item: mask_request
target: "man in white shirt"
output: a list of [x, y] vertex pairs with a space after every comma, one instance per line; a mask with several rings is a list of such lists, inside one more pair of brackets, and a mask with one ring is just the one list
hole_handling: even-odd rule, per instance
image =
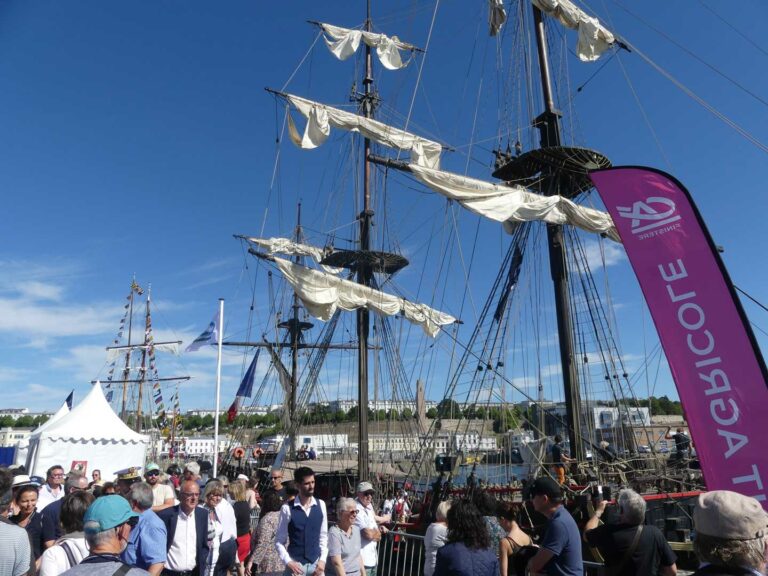
[[46, 477], [46, 483], [42, 485], [39, 491], [37, 506], [37, 512], [42, 511], [47, 505], [64, 497], [64, 492], [63, 485], [65, 476], [63, 467], [59, 465], [54, 465], [47, 470]]
[[328, 528], [326, 507], [323, 501], [314, 498], [315, 478], [314, 470], [307, 467], [300, 467], [294, 471], [294, 479], [300, 494], [291, 502], [282, 505], [280, 512], [280, 517], [276, 535], [276, 549], [281, 559], [295, 576], [323, 576], [328, 552]]
[[200, 488], [195, 480], [181, 482], [180, 489], [180, 504], [161, 511], [158, 515], [166, 526], [167, 534], [167, 557], [162, 576], [201, 576], [205, 568], [208, 555], [208, 514], [204, 508], [198, 506], [200, 495]]
[[374, 488], [370, 482], [360, 482], [357, 487], [356, 505], [358, 512], [355, 523], [360, 528], [361, 538], [361, 553], [367, 576], [376, 576], [378, 557], [378, 551], [377, 546], [383, 534], [389, 531], [383, 524], [391, 520], [390, 515], [380, 516], [375, 514], [373, 504]]
[[153, 496], [153, 500], [152, 511], [156, 513], [167, 508], [172, 507], [175, 503], [175, 493], [171, 486], [159, 482], [161, 470], [158, 464], [152, 462], [146, 465], [144, 477], [147, 483], [152, 488]]

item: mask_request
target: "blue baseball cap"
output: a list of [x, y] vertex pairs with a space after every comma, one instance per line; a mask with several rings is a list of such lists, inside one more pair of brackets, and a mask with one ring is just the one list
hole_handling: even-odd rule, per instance
[[97, 498], [87, 509], [83, 519], [85, 532], [92, 534], [105, 531], [125, 523], [132, 518], [139, 517], [138, 513], [132, 511], [127, 501], [124, 497], [117, 495], [108, 495]]

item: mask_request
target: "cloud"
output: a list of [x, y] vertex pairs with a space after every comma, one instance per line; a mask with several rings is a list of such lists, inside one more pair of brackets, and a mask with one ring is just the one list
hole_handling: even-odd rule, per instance
[[613, 242], [605, 241], [606, 242], [590, 241], [585, 243], [585, 252], [588, 265], [593, 272], [602, 268], [616, 265], [626, 260], [626, 255], [622, 246]]
[[63, 288], [60, 284], [53, 284], [36, 281], [19, 282], [17, 289], [22, 299], [36, 301], [60, 301], [62, 296]]
[[17, 335], [40, 337], [53, 337], [101, 334], [114, 331], [116, 323], [114, 319], [119, 317], [119, 312], [109, 312], [110, 307], [85, 304], [61, 305], [51, 305], [29, 302], [23, 299], [0, 298], [0, 332], [8, 332]]

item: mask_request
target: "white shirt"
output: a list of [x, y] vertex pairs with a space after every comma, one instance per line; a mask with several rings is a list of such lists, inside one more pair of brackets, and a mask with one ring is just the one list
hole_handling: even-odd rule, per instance
[[170, 570], [180, 572], [190, 571], [194, 569], [196, 564], [196, 526], [194, 510], [190, 515], [185, 514], [183, 510], [179, 509], [178, 518], [173, 541], [168, 551], [165, 567]]
[[153, 495], [153, 507], [163, 505], [167, 499], [175, 499], [175, 494], [173, 488], [165, 484], [159, 483], [152, 487]]
[[226, 500], [222, 498], [215, 508], [216, 514], [222, 525], [223, 532], [221, 541], [226, 542], [232, 538], [237, 538], [237, 531], [235, 514], [232, 505]]
[[59, 486], [58, 492], [53, 492], [49, 484], [45, 483], [40, 488], [38, 496], [38, 501], [36, 507], [37, 511], [41, 512], [47, 505], [64, 497], [64, 490], [63, 486]]
[[[315, 504], [319, 505], [322, 515], [322, 520], [319, 539], [320, 553], [319, 560], [325, 562], [328, 554], [328, 525], [326, 508], [324, 501], [311, 497], [307, 507], [302, 506], [298, 495], [293, 502], [293, 507], [301, 507], [307, 516], [309, 517], [312, 508]], [[287, 565], [292, 560], [287, 550], [286, 545], [288, 541], [288, 528], [291, 518], [291, 511], [288, 504], [283, 504], [280, 511], [280, 516], [276, 534], [276, 549], [281, 560]]]
[[375, 515], [372, 504], [367, 507], [359, 500], [355, 500], [358, 513], [354, 523], [360, 528], [361, 534], [361, 553], [365, 567], [375, 567], [378, 561], [377, 542], [366, 538], [363, 532], [364, 529], [373, 529], [378, 530], [378, 525], [375, 519]]
[[62, 545], [65, 541], [77, 563], [90, 554], [83, 534], [83, 532], [66, 535], [57, 541], [55, 545], [45, 550], [41, 557], [39, 576], [57, 576], [72, 567], [69, 562], [69, 559]]

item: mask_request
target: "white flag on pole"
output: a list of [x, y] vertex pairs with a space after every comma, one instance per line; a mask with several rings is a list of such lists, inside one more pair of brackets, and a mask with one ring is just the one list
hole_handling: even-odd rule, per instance
[[221, 322], [220, 315], [220, 311], [216, 314], [205, 331], [196, 338], [185, 350], [185, 352], [192, 352], [196, 351], [205, 344], [214, 345], [218, 344], [219, 333], [221, 328], [220, 323]]

